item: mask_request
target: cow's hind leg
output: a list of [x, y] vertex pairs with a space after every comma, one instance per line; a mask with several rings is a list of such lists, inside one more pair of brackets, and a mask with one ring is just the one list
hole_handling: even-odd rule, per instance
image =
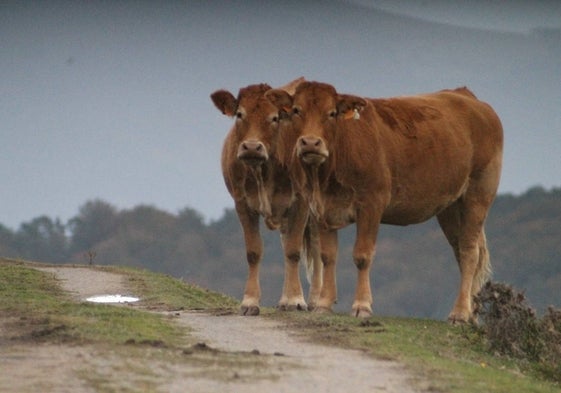
[[437, 215], [438, 221], [452, 248], [460, 269], [461, 279], [458, 295], [453, 308], [448, 318], [451, 323], [463, 323], [473, 319], [473, 296], [477, 294], [484, 282], [489, 278], [491, 270], [483, 225], [493, 198], [483, 195], [468, 191], [464, 196], [446, 209]]
[[321, 293], [323, 282], [323, 264], [321, 258], [321, 251], [318, 227], [316, 221], [310, 218], [307, 225], [304, 238], [305, 246], [306, 269], [308, 281], [310, 285], [308, 296], [308, 310], [312, 311], [317, 307]]
[[333, 304], [336, 302], [337, 298], [336, 271], [336, 266], [338, 247], [338, 238], [336, 230], [329, 230], [321, 229], [319, 235], [320, 239], [321, 257], [323, 265], [323, 282], [321, 288], [319, 299], [316, 306], [312, 311], [320, 313], [331, 312]]

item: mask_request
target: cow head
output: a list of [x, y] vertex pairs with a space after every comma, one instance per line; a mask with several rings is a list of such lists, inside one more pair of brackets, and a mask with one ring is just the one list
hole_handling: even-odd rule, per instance
[[333, 86], [317, 82], [302, 82], [296, 89], [293, 96], [284, 91], [275, 89], [268, 91], [265, 95], [278, 109], [282, 113], [288, 114], [292, 121], [293, 133], [296, 136], [293, 141], [295, 153], [304, 166], [317, 166], [323, 164], [330, 156], [331, 143], [333, 143], [338, 129], [342, 126], [342, 122], [355, 120], [360, 118], [360, 112], [366, 105], [366, 101], [360, 97], [338, 94]]
[[279, 121], [278, 110], [264, 96], [265, 92], [272, 88], [266, 84], [250, 85], [250, 86], [240, 89], [237, 99], [229, 91], [221, 90], [212, 93], [211, 98], [215, 105], [222, 113], [235, 119], [234, 131], [237, 144], [237, 158], [251, 166], [257, 166], [267, 161], [270, 155]]

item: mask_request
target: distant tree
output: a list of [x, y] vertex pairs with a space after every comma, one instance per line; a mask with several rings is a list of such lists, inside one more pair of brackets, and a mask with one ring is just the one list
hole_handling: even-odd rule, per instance
[[190, 232], [192, 231], [197, 232], [201, 232], [206, 230], [206, 225], [205, 225], [203, 216], [195, 210], [191, 208], [185, 208], [178, 213], [176, 224], [179, 230]]
[[15, 236], [13, 232], [9, 229], [1, 224], [0, 225], [0, 255], [5, 256], [15, 256], [15, 252], [14, 247]]
[[86, 201], [86, 203], [80, 207], [78, 215], [68, 222], [68, 227], [71, 233], [70, 252], [72, 253], [85, 252], [91, 249], [100, 242], [108, 238], [115, 232], [118, 215], [117, 209], [108, 203], [101, 200]]
[[20, 256], [24, 258], [32, 259], [50, 262], [65, 262], [68, 256], [67, 240], [64, 226], [59, 219], [53, 220], [46, 216], [41, 216], [21, 225], [15, 236], [15, 247]]

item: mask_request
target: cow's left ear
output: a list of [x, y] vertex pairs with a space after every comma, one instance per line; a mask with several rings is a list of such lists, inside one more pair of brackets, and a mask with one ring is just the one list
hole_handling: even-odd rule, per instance
[[237, 101], [233, 95], [229, 91], [223, 90], [219, 90], [211, 94], [211, 98], [215, 106], [224, 114], [231, 117], [236, 113], [237, 107]]
[[265, 97], [281, 112], [290, 112], [293, 104], [293, 98], [290, 94], [285, 91], [281, 89], [271, 89], [265, 93]]
[[337, 113], [345, 119], [356, 119], [360, 118], [359, 113], [366, 107], [367, 103], [363, 98], [357, 96], [347, 95], [339, 95], [337, 105]]

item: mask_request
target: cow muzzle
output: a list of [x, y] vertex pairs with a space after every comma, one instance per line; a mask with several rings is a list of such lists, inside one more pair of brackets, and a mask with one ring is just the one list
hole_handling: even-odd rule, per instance
[[255, 140], [248, 140], [243, 142], [239, 145], [237, 154], [237, 158], [245, 162], [250, 165], [258, 165], [264, 162], [268, 159], [268, 154], [267, 149], [263, 143], [259, 141]]
[[310, 165], [319, 165], [323, 163], [328, 157], [329, 153], [327, 149], [326, 144], [322, 138], [314, 136], [303, 136], [298, 139], [297, 146], [297, 154], [303, 163]]

